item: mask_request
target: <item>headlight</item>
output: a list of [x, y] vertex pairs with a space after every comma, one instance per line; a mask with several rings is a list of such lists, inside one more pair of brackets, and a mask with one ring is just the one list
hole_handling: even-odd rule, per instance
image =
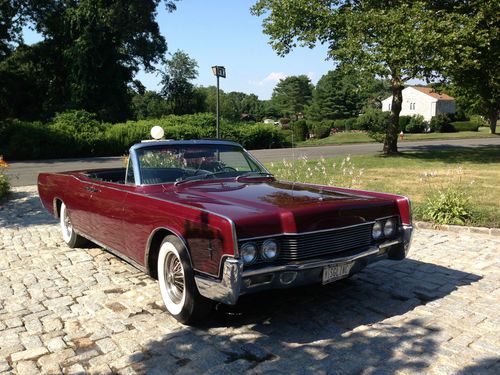
[[257, 246], [253, 243], [245, 243], [241, 248], [241, 255], [245, 264], [249, 264], [255, 261], [257, 254]]
[[380, 221], [376, 221], [374, 225], [372, 231], [372, 237], [375, 239], [379, 239], [382, 235], [383, 229], [382, 224]]
[[384, 232], [385, 237], [392, 237], [394, 234], [396, 230], [396, 223], [395, 219], [391, 218], [392, 219], [388, 219], [385, 223], [383, 232]]
[[275, 240], [269, 239], [264, 242], [262, 246], [262, 252], [261, 250], [262, 255], [265, 259], [270, 260], [276, 258], [278, 254], [278, 250], [279, 250], [278, 244]]

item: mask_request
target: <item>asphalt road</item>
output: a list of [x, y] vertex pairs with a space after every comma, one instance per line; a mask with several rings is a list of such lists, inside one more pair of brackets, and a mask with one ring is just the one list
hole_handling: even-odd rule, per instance
[[[42, 172], [57, 172], [73, 170], [104, 168], [115, 168], [123, 165], [121, 157], [100, 157], [96, 158], [61, 159], [11, 162], [7, 174], [10, 178], [12, 186], [24, 186], [36, 184], [38, 174]], [[341, 155], [356, 155], [382, 152], [382, 145], [378, 143], [367, 143], [359, 144], [324, 146], [299, 148], [252, 150], [252, 154], [262, 162], [280, 161], [284, 159], [291, 160], [305, 155], [310, 159], [317, 159], [321, 157], [329, 157]], [[414, 151], [436, 149], [442, 149], [454, 147], [471, 147], [500, 146], [500, 137], [496, 138], [463, 139], [405, 142], [399, 142], [399, 151]]]

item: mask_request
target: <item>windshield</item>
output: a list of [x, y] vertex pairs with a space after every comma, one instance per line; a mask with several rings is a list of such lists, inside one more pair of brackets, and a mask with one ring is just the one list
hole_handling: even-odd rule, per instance
[[255, 173], [256, 175], [269, 174], [267, 170], [240, 147], [231, 145], [220, 145], [209, 144], [205, 145], [178, 145], [155, 147], [149, 147], [137, 150], [137, 154], [142, 184], [153, 184], [170, 183], [210, 178], [236, 178], [243, 175], [247, 176]]

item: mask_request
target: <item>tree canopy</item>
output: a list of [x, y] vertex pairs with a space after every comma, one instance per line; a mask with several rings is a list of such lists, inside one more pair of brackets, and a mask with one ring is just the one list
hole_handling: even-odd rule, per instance
[[[455, 37], [453, 27], [456, 23], [457, 14], [439, 6], [440, 2], [424, 1], [361, 0], [357, 1], [328, 0], [260, 0], [250, 9], [254, 15], [264, 16], [263, 30], [270, 38], [270, 43], [279, 55], [285, 55], [298, 45], [311, 47], [320, 42], [328, 46], [328, 57], [348, 67], [382, 77], [390, 80], [393, 97], [391, 117], [387, 127], [384, 139], [384, 152], [389, 153], [397, 152], [397, 138], [404, 83], [411, 79], [433, 77], [443, 64], [444, 47], [452, 45]], [[437, 48], [438, 43], [443, 48]]]
[[279, 110], [282, 115], [287, 116], [292, 116], [304, 112], [305, 108], [311, 101], [313, 86], [309, 78], [305, 75], [298, 76], [291, 76], [279, 81], [275, 87], [272, 94], [271, 101]]
[[[18, 18], [30, 22], [43, 37], [43, 41], [31, 46], [21, 45], [0, 63], [0, 76], [7, 84], [1, 88], [8, 98], [14, 98], [15, 102], [0, 103], [4, 113], [20, 118], [26, 118], [24, 106], [19, 107], [19, 103], [32, 100], [32, 92], [40, 92], [36, 113], [32, 113], [33, 118], [48, 118], [58, 111], [75, 108], [97, 113], [101, 119], [115, 121], [126, 119], [130, 106], [130, 97], [128, 87], [139, 68], [151, 71], [155, 63], [161, 62], [167, 47], [155, 19], [156, 9], [161, 0], [82, 0], [77, 2], [68, 0], [23, 1], [24, 7], [19, 8], [16, 20], [9, 14], [7, 27], [2, 23], [1, 46], [5, 49], [20, 40], [15, 40], [11, 30], [19, 25]], [[25, 91], [23, 85], [15, 85], [20, 80], [29, 84], [34, 70], [38, 74], [31, 90]], [[166, 1], [167, 10], [175, 9], [174, 2]], [[16, 4], [16, 1], [2, 3]]]

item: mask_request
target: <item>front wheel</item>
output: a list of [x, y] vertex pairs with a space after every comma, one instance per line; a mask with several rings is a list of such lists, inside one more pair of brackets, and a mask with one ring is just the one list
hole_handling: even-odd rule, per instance
[[176, 236], [167, 236], [161, 244], [158, 259], [158, 278], [161, 295], [167, 309], [172, 316], [181, 323], [190, 325], [198, 322], [203, 318], [208, 315], [213, 305], [212, 301], [200, 295], [195, 284], [193, 271], [188, 260], [187, 250], [182, 242]]
[[73, 248], [83, 247], [88, 241], [83, 237], [77, 234], [74, 229], [70, 217], [69, 212], [65, 204], [62, 202], [60, 209], [60, 224], [62, 235], [64, 241], [68, 247]]

